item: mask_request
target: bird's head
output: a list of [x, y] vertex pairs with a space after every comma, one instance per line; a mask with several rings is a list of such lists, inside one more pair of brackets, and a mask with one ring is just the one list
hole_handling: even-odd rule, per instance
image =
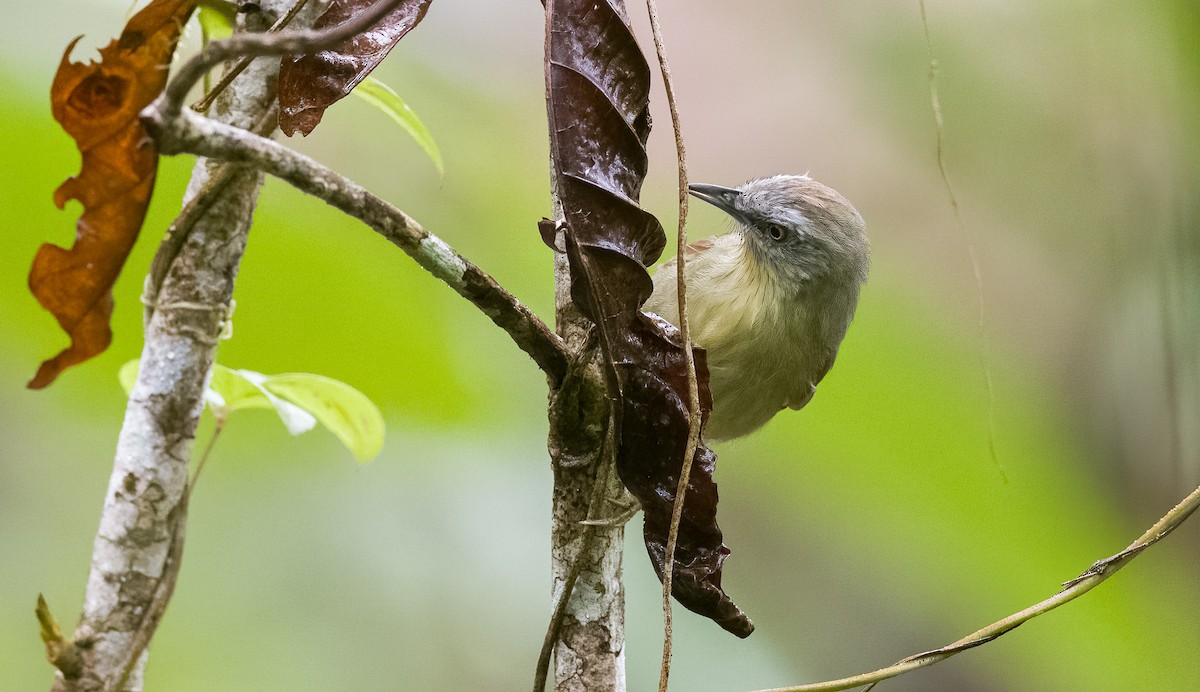
[[813, 280], [862, 283], [868, 278], [869, 248], [863, 219], [851, 204], [836, 191], [804, 175], [779, 175], [750, 181], [737, 188], [706, 184], [689, 184], [691, 194], [725, 211], [737, 222], [754, 257], [787, 284], [801, 288]]

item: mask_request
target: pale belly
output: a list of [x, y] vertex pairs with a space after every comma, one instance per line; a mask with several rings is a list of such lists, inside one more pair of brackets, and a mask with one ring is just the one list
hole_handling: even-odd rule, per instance
[[775, 414], [788, 407], [798, 408], [806, 403], [811, 393], [810, 383], [820, 380], [820, 376], [799, 352], [755, 352], [735, 347], [731, 349], [728, 341], [708, 351], [710, 382], [714, 406], [704, 430], [705, 440], [716, 441], [740, 437], [750, 433], [767, 423]]
[[[736, 251], [719, 253], [704, 253], [688, 262], [690, 335], [692, 342], [706, 350], [714, 407], [704, 428], [704, 438], [709, 441], [727, 440], [749, 434], [769, 421], [779, 411], [788, 407], [797, 409], [805, 405], [832, 362], [849, 319], [829, 325], [816, 310], [811, 312], [808, 298], [799, 294], [784, 295], [751, 263], [739, 259]], [[678, 313], [673, 264], [666, 264], [655, 277], [655, 288], [645, 307], [678, 326]], [[725, 236], [716, 238], [720, 242], [736, 242]], [[857, 283], [851, 292], [857, 297]]]

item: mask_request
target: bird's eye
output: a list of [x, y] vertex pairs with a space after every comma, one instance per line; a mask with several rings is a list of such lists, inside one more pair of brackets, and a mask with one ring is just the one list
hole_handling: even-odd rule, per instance
[[777, 224], [768, 224], [765, 229], [771, 239], [777, 241], [781, 241], [786, 237], [786, 232], [784, 228]]

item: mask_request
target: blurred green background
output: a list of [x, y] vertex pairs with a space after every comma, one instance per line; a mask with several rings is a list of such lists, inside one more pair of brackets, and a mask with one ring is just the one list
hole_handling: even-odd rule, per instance
[[[960, 230], [938, 173], [925, 41], [917, 2], [660, 0], [695, 181], [731, 184], [766, 174], [807, 171], [846, 194], [869, 222], [874, 270], [838, 363], [806, 411], [778, 416], [761, 434], [720, 447], [721, 525], [733, 550], [723, 583], [759, 628], [744, 642], [685, 612], [677, 613], [673, 681], [678, 690], [746, 690], [855, 674], [946, 643], [1047, 596], [1097, 559], [1119, 551], [1200, 481], [1200, 8], [1193, 2], [927, 2], [943, 109], [946, 164], [962, 209]], [[193, 499], [183, 577], [151, 652], [147, 690], [527, 689], [548, 613], [549, 482], [543, 381], [533, 364], [480, 314], [367, 229], [276, 181], [268, 181], [239, 279], [234, 337], [218, 356], [228, 367], [321, 373], [356, 385], [383, 408], [390, 427], [384, 455], [362, 468], [323, 430], [291, 439], [267, 411], [236, 415]], [[0, 270], [0, 690], [45, 690], [50, 680], [32, 613], [40, 591], [66, 626], [77, 616], [124, 402], [115, 371], [140, 352], [140, 285], [159, 236], [176, 211], [191, 161], [165, 160], [145, 232], [117, 287], [116, 338], [110, 351], [39, 393], [22, 385], [66, 340], [25, 289], [27, 269], [40, 242], [68, 243], [79, 208], [54, 209], [51, 191], [78, 168], [78, 153], [50, 117], [47, 90], [65, 44], [83, 32], [78, 58], [118, 34], [128, 0], [23, 3], [18, 18], [0, 24], [0, 220], [7, 239]], [[396, 126], [357, 99], [336, 106], [311, 138], [291, 143], [397, 204], [489, 272], [544, 317], [551, 314], [551, 257], [534, 230], [548, 203], [539, 3], [463, 0], [437, 3], [379, 73], [424, 117], [446, 156], [445, 180]], [[1188, 690], [1200, 677], [1200, 521], [1194, 520], [1091, 594], [982, 648], [882, 685], [879, 690]], [[630, 689], [653, 688], [660, 649], [659, 594], [634, 522], [626, 560]], [[659, 91], [645, 204], [672, 228], [675, 168]], [[727, 228], [716, 210], [694, 207], [690, 234], [698, 238]], [[629, 7], [644, 47], [650, 47], [643, 7]], [[982, 269], [979, 289], [967, 246], [973, 243]]]

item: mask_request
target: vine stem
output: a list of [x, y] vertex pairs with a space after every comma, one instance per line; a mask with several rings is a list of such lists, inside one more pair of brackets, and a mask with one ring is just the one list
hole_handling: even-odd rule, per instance
[[977, 334], [980, 348], [979, 361], [984, 380], [987, 402], [988, 447], [991, 460], [998, 470], [1004, 484], [1008, 483], [1007, 475], [998, 455], [996, 446], [995, 401], [994, 387], [986, 336], [986, 307], [983, 274], [976, 244], [967, 230], [956, 195], [950, 181], [945, 161], [943, 128], [944, 123], [938, 90], [938, 76], [940, 66], [934, 51], [924, 0], [918, 0], [920, 15], [929, 61], [928, 84], [930, 104], [935, 126], [936, 148], [936, 160], [940, 176], [955, 218], [956, 226], [965, 243], [971, 265], [976, 288]]
[[671, 597], [675, 555], [680, 524], [694, 456], [698, 445], [701, 420], [699, 405], [699, 393], [694, 354], [691, 346], [689, 317], [687, 307], [685, 265], [686, 259], [686, 224], [688, 208], [688, 179], [685, 148], [669, 62], [667, 58], [655, 0], [647, 0], [647, 8], [659, 65], [663, 80], [672, 123], [677, 155], [678, 179], [678, 212], [676, 272], [679, 327], [683, 343], [688, 380], [689, 433], [673, 505], [664, 558], [662, 603], [664, 619], [664, 636], [659, 685], [660, 692], [666, 692], [668, 687], [672, 649], [672, 614]]
[[312, 53], [332, 47], [351, 37], [373, 27], [404, 0], [380, 0], [344, 23], [323, 29], [292, 29], [270, 33], [236, 34], [228, 39], [210, 42], [198, 53], [184, 63], [156, 102], [171, 117], [177, 116], [190, 89], [213, 68], [226, 60], [236, 57]]
[[1062, 589], [1053, 596], [982, 628], [971, 634], [943, 647], [909, 656], [886, 668], [845, 678], [817, 683], [758, 691], [763, 692], [833, 692], [868, 685], [937, 663], [968, 649], [993, 641], [1022, 624], [1074, 600], [1097, 586], [1146, 549], [1173, 531], [1200, 507], [1200, 487], [1198, 487], [1125, 549], [1114, 555], [1096, 562], [1079, 576], [1064, 583]]

